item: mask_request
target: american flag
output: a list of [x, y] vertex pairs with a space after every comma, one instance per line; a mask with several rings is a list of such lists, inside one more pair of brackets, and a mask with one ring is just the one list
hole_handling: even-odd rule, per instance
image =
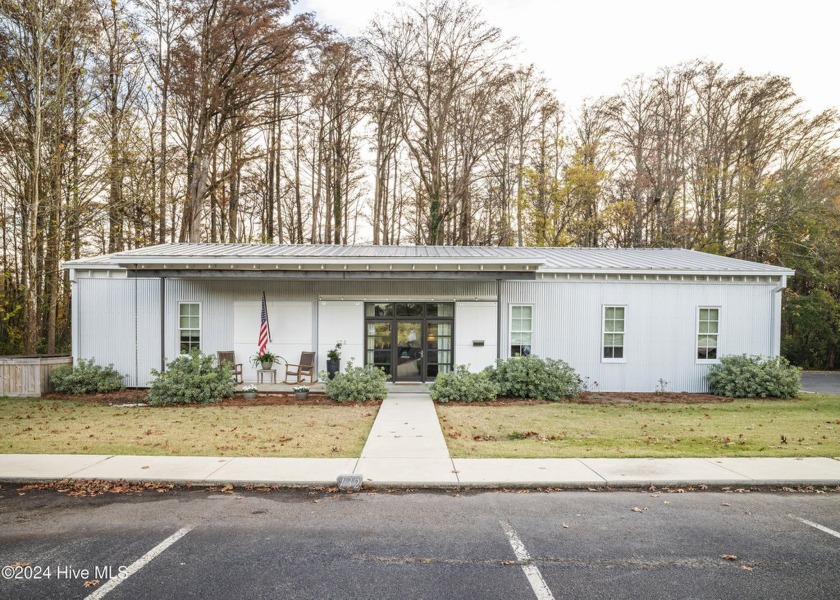
[[258, 347], [259, 349], [258, 354], [262, 355], [266, 351], [267, 345], [270, 340], [270, 331], [266, 301], [265, 293], [263, 291], [262, 298], [261, 321], [258, 342]]

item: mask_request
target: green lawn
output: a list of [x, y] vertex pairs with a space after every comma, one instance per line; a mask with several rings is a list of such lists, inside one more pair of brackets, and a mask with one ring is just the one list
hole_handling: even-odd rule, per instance
[[539, 457], [709, 457], [732, 456], [817, 456], [840, 457], [840, 396], [806, 394], [795, 400], [738, 400], [731, 402], [708, 404], [663, 404], [637, 403], [622, 405], [597, 405], [566, 403], [500, 406], [464, 405], [438, 405], [437, 409], [451, 455], [460, 458]]
[[0, 453], [40, 453], [233, 456], [297, 457], [359, 457], [379, 407], [373, 406], [339, 405], [259, 406], [139, 407], [135, 408], [115, 407], [83, 401], [0, 398]]

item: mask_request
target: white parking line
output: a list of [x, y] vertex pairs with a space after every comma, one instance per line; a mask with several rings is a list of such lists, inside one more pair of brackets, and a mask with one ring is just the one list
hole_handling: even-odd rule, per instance
[[189, 532], [194, 526], [189, 526], [181, 529], [167, 538], [133, 563], [123, 572], [119, 575], [108, 580], [105, 585], [98, 589], [93, 593], [87, 596], [85, 600], [97, 600], [102, 598], [121, 583], [142, 568]]
[[807, 525], [808, 525], [835, 537], [840, 538], [840, 532], [835, 531], [831, 529], [814, 522], [799, 517], [791, 516], [797, 520]]
[[510, 524], [504, 521], [499, 521], [508, 538], [510, 544], [518, 561], [520, 562], [527, 579], [538, 600], [554, 600], [554, 596], [542, 576], [538, 568], [531, 557], [517, 533]]

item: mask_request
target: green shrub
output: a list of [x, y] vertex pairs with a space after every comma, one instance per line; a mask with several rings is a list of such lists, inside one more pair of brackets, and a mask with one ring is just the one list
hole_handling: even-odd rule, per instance
[[499, 385], [491, 379], [488, 373], [484, 372], [474, 373], [469, 371], [466, 365], [458, 365], [454, 371], [438, 374], [430, 389], [431, 398], [442, 403], [453, 401], [473, 402], [493, 400], [498, 397], [500, 390]]
[[495, 367], [488, 367], [485, 371], [493, 382], [500, 386], [500, 395], [507, 397], [552, 400], [579, 395], [583, 390], [583, 382], [573, 368], [562, 360], [544, 359], [532, 355], [522, 357], [513, 357], [506, 360], [498, 359]]
[[86, 360], [80, 358], [75, 366], [62, 366], [54, 369], [50, 375], [52, 384], [57, 392], [72, 394], [100, 393], [118, 390], [124, 387], [122, 374], [115, 370], [111, 363], [106, 367], [94, 364], [94, 359]]
[[333, 380], [329, 380], [327, 372], [320, 372], [319, 377], [325, 382], [325, 392], [328, 397], [338, 401], [351, 401], [355, 402], [371, 400], [383, 400], [387, 394], [387, 388], [385, 384], [388, 377], [381, 369], [368, 364], [364, 367], [354, 367], [352, 361], [349, 361], [345, 372], [336, 374]]
[[750, 397], [767, 397], [788, 398], [796, 396], [799, 390], [801, 369], [791, 365], [789, 361], [782, 357], [771, 358], [763, 356], [729, 355], [720, 358], [720, 362], [710, 366], [707, 376], [710, 393], [720, 395], [739, 398]]
[[166, 370], [162, 373], [152, 369], [152, 374], [158, 378], [153, 383], [147, 398], [148, 402], [156, 405], [173, 404], [212, 403], [223, 397], [233, 396], [235, 385], [232, 379], [230, 368], [227, 364], [217, 367], [214, 356], [203, 354], [196, 350], [187, 355], [181, 355], [167, 365]]

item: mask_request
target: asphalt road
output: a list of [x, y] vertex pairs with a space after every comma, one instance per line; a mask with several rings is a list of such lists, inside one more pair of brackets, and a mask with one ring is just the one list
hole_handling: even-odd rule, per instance
[[801, 387], [803, 391], [819, 393], [840, 395], [840, 371], [811, 371], [802, 373], [801, 380]]
[[[227, 493], [181, 490], [164, 494], [71, 498], [51, 492], [28, 492], [23, 497], [8, 485], [0, 491], [0, 565], [15, 565], [22, 576], [33, 577], [37, 567], [42, 579], [0, 580], [0, 598], [81, 598], [107, 590], [106, 598], [478, 598], [836, 598], [840, 596], [840, 538], [831, 533], [840, 531], [840, 493], [600, 492], [367, 493], [348, 495], [301, 491]], [[133, 566], [130, 575], [108, 591], [109, 582], [94, 570]], [[824, 531], [797, 519], [805, 519], [830, 530]], [[149, 560], [148, 553], [156, 548], [161, 552]]]

